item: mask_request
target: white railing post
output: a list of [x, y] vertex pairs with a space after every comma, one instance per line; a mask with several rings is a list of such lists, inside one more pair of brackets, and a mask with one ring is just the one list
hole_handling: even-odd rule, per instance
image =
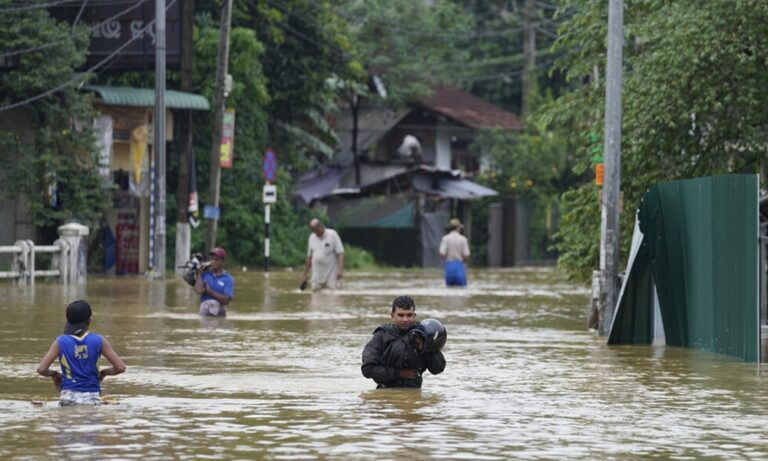
[[36, 256], [35, 243], [31, 240], [25, 240], [28, 247], [28, 254], [27, 258], [28, 264], [27, 263], [28, 272], [27, 285], [34, 286], [35, 282], [35, 273], [36, 267], [35, 262]]
[[69, 244], [69, 279], [70, 283], [77, 284], [85, 283], [87, 274], [87, 251], [86, 238], [89, 234], [89, 227], [77, 223], [70, 223], [58, 227], [59, 236]]
[[15, 278], [14, 283], [18, 285], [25, 284], [27, 283], [28, 259], [28, 247], [26, 241], [19, 240], [14, 243], [14, 246], [21, 248], [21, 252], [13, 256], [13, 271], [18, 272], [19, 276]]
[[59, 282], [65, 284], [68, 282], [68, 275], [67, 264], [69, 260], [69, 250], [67, 242], [61, 239], [57, 239], [53, 244], [59, 248], [59, 251], [53, 254], [52, 263], [52, 269], [58, 269], [59, 273]]

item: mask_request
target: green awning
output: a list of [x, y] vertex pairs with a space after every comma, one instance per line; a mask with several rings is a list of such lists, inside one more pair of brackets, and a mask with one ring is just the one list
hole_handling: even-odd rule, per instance
[[[155, 99], [155, 93], [154, 89], [146, 89], [126, 87], [107, 86], [97, 85], [86, 85], [81, 90], [95, 92], [104, 104], [111, 105], [142, 107], [154, 107]], [[204, 96], [172, 90], [166, 90], [165, 95], [166, 103], [166, 107], [172, 109], [210, 110], [210, 105], [208, 101]]]

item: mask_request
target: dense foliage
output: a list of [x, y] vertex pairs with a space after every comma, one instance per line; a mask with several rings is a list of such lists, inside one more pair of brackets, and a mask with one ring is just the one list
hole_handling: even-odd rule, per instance
[[[102, 205], [103, 180], [98, 174], [98, 161], [96, 141], [91, 124], [95, 114], [91, 106], [89, 98], [78, 93], [76, 84], [80, 81], [73, 70], [84, 62], [88, 43], [88, 29], [82, 26], [74, 27], [56, 22], [42, 9], [27, 10], [10, 7], [8, 1], [0, 1], [0, 9], [7, 8], [0, 15], [0, 53], [11, 69], [0, 71], [0, 107], [6, 108], [29, 99], [29, 102], [3, 111], [4, 122], [0, 128], [0, 158], [3, 168], [0, 192], [6, 198], [26, 197], [32, 220], [39, 227], [57, 225], [70, 218], [91, 225], [98, 222]], [[62, 87], [47, 97], [34, 98], [58, 87]]]
[[[768, 4], [762, 1], [698, 2], [648, 1], [625, 1], [625, 30], [621, 163], [623, 203], [621, 241], [625, 253], [629, 245], [635, 209], [646, 189], [661, 181], [725, 173], [765, 173], [767, 157], [768, 115], [762, 108], [768, 103], [768, 38], [764, 26], [768, 17]], [[564, 50], [579, 50], [560, 61], [558, 65], [567, 73], [575, 88], [546, 110], [544, 115], [555, 123], [572, 126], [571, 137], [580, 159], [576, 167], [578, 174], [589, 169], [591, 156], [588, 150], [588, 133], [603, 131], [604, 76], [607, 2], [584, 2], [567, 0], [562, 9], [573, 14], [561, 27], [557, 47]], [[592, 218], [600, 215], [594, 186], [585, 185], [564, 195], [565, 214], [562, 225], [560, 249], [562, 265], [575, 274], [587, 275], [596, 265], [599, 233]]]
[[[339, 107], [361, 98], [383, 104], [402, 104], [427, 93], [435, 83], [452, 83], [512, 111], [520, 110], [524, 20], [524, 0], [439, 0], [432, 2], [404, 0], [237, 0], [234, 5], [229, 68], [235, 86], [226, 104], [236, 109], [235, 168], [222, 172], [220, 240], [241, 263], [260, 263], [263, 234], [261, 158], [266, 147], [274, 147], [279, 158], [279, 201], [272, 211], [274, 263], [281, 265], [298, 265], [304, 257], [309, 211], [292, 205], [293, 182], [300, 173], [330, 159], [339, 143], [330, 123]], [[668, 0], [627, 0], [625, 4], [622, 157], [622, 246], [626, 252], [635, 208], [646, 188], [660, 181], [730, 172], [766, 172], [768, 34], [764, 34], [768, 3], [756, 0], [675, 2]], [[477, 179], [502, 193], [498, 199], [513, 198], [529, 201], [539, 213], [533, 230], [537, 245], [548, 240], [544, 210], [560, 207], [562, 217], [556, 246], [560, 264], [578, 279], [587, 280], [598, 259], [600, 214], [598, 191], [592, 181], [593, 151], [603, 129], [607, 1], [554, 0], [536, 3], [536, 84], [522, 133], [491, 131], [480, 133], [472, 149], [486, 152], [488, 169]], [[53, 91], [13, 111], [35, 129], [33, 144], [8, 127], [0, 127], [0, 151], [6, 175], [0, 189], [6, 197], [28, 196], [35, 223], [44, 227], [73, 217], [93, 224], [101, 213], [102, 182], [96, 171], [96, 148], [89, 120], [93, 117], [89, 100], [64, 82], [79, 82], [74, 70], [82, 64], [88, 40], [88, 29], [57, 23], [41, 8], [21, 8], [22, 3], [0, 0], [0, 50], [5, 61], [18, 60], [17, 68], [0, 70], [0, 107]], [[194, 90], [212, 99], [221, 0], [195, 1]], [[207, 200], [212, 113], [196, 112], [193, 128], [198, 188], [202, 204]], [[151, 87], [151, 73], [97, 74], [96, 82]], [[174, 191], [177, 163], [169, 159], [168, 248], [173, 249]], [[488, 202], [477, 203], [474, 238], [482, 242]], [[370, 75], [381, 75], [386, 87], [386, 98], [371, 85]], [[203, 231], [193, 231], [193, 247], [202, 248]], [[170, 71], [169, 88], [177, 87], [178, 73]], [[369, 262], [365, 254], [358, 257], [363, 265]], [[472, 250], [482, 256], [482, 245]]]

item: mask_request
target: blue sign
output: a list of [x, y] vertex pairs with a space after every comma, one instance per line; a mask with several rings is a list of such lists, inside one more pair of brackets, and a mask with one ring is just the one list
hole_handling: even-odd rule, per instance
[[218, 220], [220, 216], [220, 208], [218, 207], [214, 207], [209, 205], [205, 205], [204, 207], [203, 216], [207, 219]]
[[277, 170], [277, 164], [276, 155], [273, 149], [271, 147], [266, 150], [264, 155], [263, 162], [263, 172], [265, 180], [270, 183], [274, 183], [276, 178]]

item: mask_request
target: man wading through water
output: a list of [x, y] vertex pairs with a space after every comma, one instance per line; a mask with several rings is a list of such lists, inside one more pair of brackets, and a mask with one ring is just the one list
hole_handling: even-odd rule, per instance
[[226, 252], [222, 247], [217, 247], [210, 251], [211, 261], [209, 264], [201, 264], [197, 271], [196, 279], [194, 287], [195, 292], [200, 294], [200, 302], [199, 315], [205, 317], [226, 317], [228, 304], [232, 301], [234, 289], [234, 280], [230, 274], [224, 270], [224, 263], [227, 256]]
[[344, 251], [342, 242], [338, 234], [335, 230], [327, 228], [317, 219], [311, 219], [309, 226], [312, 231], [308, 239], [308, 251], [300, 287], [304, 290], [308, 282], [308, 275], [311, 268], [312, 273], [311, 284], [313, 292], [325, 289], [335, 289], [338, 281], [343, 277]]
[[433, 374], [439, 374], [445, 369], [446, 361], [439, 349], [445, 344], [445, 331], [441, 324], [434, 320], [429, 320], [431, 326], [436, 323], [443, 332], [437, 343], [427, 341], [420, 323], [415, 321], [415, 304], [412, 298], [403, 295], [394, 299], [391, 312], [392, 322], [377, 327], [372, 337], [365, 347], [362, 356], [362, 374], [367, 378], [373, 379], [377, 384], [377, 388], [388, 388], [397, 387], [420, 388], [422, 384], [421, 374], [427, 369]]

